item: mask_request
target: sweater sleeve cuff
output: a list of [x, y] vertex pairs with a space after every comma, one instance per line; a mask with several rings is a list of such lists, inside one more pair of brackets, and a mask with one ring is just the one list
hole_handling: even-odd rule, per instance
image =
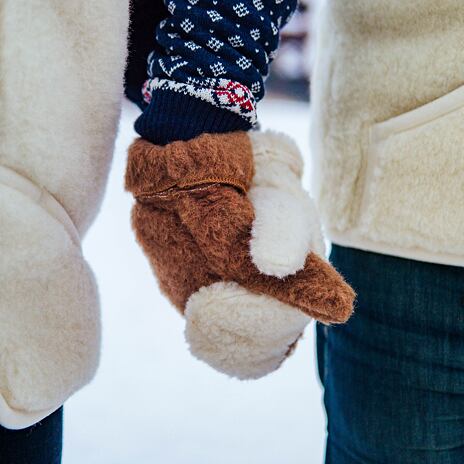
[[211, 87], [201, 87], [164, 80], [148, 81], [144, 87], [145, 101], [149, 104], [135, 123], [135, 129], [140, 136], [157, 145], [162, 145], [179, 140], [186, 141], [205, 133], [225, 133], [235, 131], [246, 131], [252, 128], [256, 122], [256, 103], [250, 91], [240, 84], [223, 79], [215, 80]]

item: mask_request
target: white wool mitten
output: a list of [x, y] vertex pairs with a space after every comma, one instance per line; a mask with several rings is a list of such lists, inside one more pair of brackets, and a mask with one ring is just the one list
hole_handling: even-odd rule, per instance
[[60, 407], [67, 398], [91, 380], [97, 368], [100, 348], [99, 304], [95, 279], [81, 252], [81, 240], [93, 221], [101, 202], [110, 165], [120, 112], [128, 19], [127, 0], [83, 0], [66, 2], [52, 1], [2, 0], [0, 10], [1, 23], [0, 58], [0, 382], [0, 425], [12, 429], [25, 428], [39, 421]]

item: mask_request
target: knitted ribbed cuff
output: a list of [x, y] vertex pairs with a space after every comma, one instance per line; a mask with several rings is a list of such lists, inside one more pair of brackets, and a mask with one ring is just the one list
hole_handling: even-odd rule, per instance
[[168, 90], [159, 89], [152, 94], [151, 102], [136, 121], [134, 126], [137, 133], [143, 138], [157, 145], [165, 145], [174, 141], [186, 141], [194, 138], [204, 133], [224, 133], [236, 131], [247, 131], [253, 126], [248, 120], [229, 110], [215, 106], [199, 98]]

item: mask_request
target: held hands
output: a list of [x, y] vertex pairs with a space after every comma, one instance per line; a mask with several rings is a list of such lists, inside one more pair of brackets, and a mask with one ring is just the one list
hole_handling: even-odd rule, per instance
[[355, 294], [333, 267], [324, 258], [324, 245], [315, 206], [301, 186], [302, 159], [294, 143], [283, 134], [234, 132], [229, 134], [212, 135], [206, 134], [187, 142], [175, 142], [165, 146], [157, 146], [139, 138], [130, 146], [125, 187], [134, 194], [136, 201], [132, 215], [133, 226], [138, 240], [149, 259], [163, 292], [186, 318], [186, 337], [193, 354], [219, 371], [241, 379], [258, 378], [278, 368], [291, 352], [311, 317], [325, 323], [343, 323], [351, 316]]

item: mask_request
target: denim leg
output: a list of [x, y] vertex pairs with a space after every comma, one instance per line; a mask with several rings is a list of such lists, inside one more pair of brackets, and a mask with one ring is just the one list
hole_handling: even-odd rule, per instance
[[324, 401], [328, 417], [328, 434], [326, 464], [464, 464], [464, 268], [424, 263], [334, 246], [331, 260], [357, 291], [358, 299], [354, 315], [347, 325], [328, 327], [318, 326], [318, 352], [320, 373], [325, 389]]
[[61, 408], [34, 426], [21, 430], [10, 430], [0, 427], [0, 464], [61, 464], [62, 444], [63, 410]]

